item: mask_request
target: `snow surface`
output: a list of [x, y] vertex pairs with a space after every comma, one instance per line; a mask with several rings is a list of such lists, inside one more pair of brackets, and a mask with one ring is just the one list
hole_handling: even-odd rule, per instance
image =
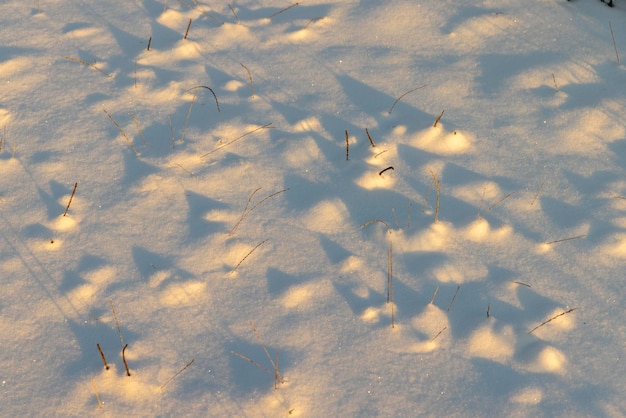
[[[202, 1], [182, 0], [34, 1], [4, 0], [0, 6], [0, 404], [0, 416], [206, 416], [225, 417], [446, 416], [541, 417], [626, 416], [625, 318], [624, 262], [626, 258], [626, 71], [617, 58], [611, 34], [626, 60], [626, 3], [618, 0], [613, 10], [599, 1], [431, 0], [307, 0], [295, 3], [273, 0]], [[96, 345], [100, 345], [110, 367], [106, 371]]]

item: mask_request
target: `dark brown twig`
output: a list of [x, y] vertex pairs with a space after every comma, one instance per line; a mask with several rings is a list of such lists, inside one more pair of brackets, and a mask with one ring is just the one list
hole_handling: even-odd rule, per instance
[[109, 370], [109, 365], [108, 365], [104, 354], [99, 343], [97, 343], [97, 347], [103, 361], [105, 369], [108, 370]]
[[75, 183], [75, 184], [69, 200], [67, 206], [63, 215], [64, 217], [66, 216], [68, 212], [77, 188], [78, 184], [78, 182]]

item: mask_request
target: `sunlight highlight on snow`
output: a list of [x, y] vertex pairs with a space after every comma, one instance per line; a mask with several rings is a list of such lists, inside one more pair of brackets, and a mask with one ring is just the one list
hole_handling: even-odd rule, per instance
[[512, 326], [504, 326], [496, 331], [494, 330], [495, 324], [495, 320], [491, 323], [480, 328], [473, 332], [469, 340], [468, 353], [473, 356], [488, 359], [500, 363], [508, 363], [512, 358], [514, 354], [515, 338]]

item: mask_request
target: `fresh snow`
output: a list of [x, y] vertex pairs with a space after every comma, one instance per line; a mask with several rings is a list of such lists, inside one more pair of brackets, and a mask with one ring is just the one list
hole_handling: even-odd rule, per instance
[[[626, 73], [614, 50], [626, 57], [626, 1], [610, 8], [596, 0], [421, 0], [196, 1], [192, 0], [29, 1], [4, 0], [0, 10], [0, 416], [358, 417], [363, 416], [626, 417], [625, 315], [626, 205]], [[105, 370], [98, 343], [111, 368]]]

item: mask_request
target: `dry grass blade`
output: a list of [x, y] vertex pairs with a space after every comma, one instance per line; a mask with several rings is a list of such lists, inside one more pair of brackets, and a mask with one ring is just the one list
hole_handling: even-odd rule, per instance
[[133, 112], [129, 112], [129, 114], [131, 117], [132, 118], [137, 130], [141, 137], [145, 147], [148, 145], [142, 130], [136, 117], [134, 113]]
[[496, 207], [503, 203], [504, 201], [510, 197], [515, 194], [515, 192], [511, 192], [498, 201], [487, 208], [483, 214], [484, 215], [488, 214], [488, 213]]
[[529, 335], [537, 329], [558, 318], [564, 315], [572, 312], [578, 309], [579, 308], [572, 308], [568, 310], [560, 313], [545, 321], [535, 327], [528, 332]]
[[85, 65], [101, 73], [110, 78], [112, 75], [107, 73], [95, 66], [95, 65], [83, 60], [77, 58], [66, 56], [64, 56], [65, 59]]
[[544, 182], [541, 182], [541, 184], [530, 205], [533, 206], [542, 191], [544, 186]]
[[118, 129], [121, 134], [134, 152], [136, 156], [140, 156], [138, 151], [135, 147], [132, 142], [126, 134], [125, 132], [117, 122], [104, 108], [103, 110], [104, 112]]
[[544, 243], [547, 245], [564, 242], [567, 241], [583, 238], [587, 237], [585, 236], [587, 235], [577, 235], [579, 236], [570, 237], [562, 239], [560, 239]]
[[198, 85], [200, 86], [195, 86], [185, 91], [187, 91], [188, 92], [195, 89], [201, 88], [208, 89], [212, 94], [215, 100], [217, 109], [219, 113], [221, 111], [217, 96], [213, 89], [210, 87], [202, 85]]
[[180, 370], [164, 383], [160, 388], [161, 390], [165, 389], [163, 388], [172, 381], [179, 375], [183, 372], [190, 366], [192, 365], [195, 360], [196, 359], [193, 359], [188, 363]]
[[78, 182], [75, 183], [75, 184], [69, 200], [67, 206], [63, 215], [64, 217], [66, 216], [68, 212], [74, 196], [78, 185]]
[[180, 140], [181, 144], [184, 140], [186, 129], [188, 125], [188, 121], [189, 121], [193, 106], [195, 102], [197, 94], [195, 91], [192, 100], [190, 104], [183, 129]]
[[269, 375], [273, 377], [274, 375], [269, 369], [254, 360], [253, 360], [246, 356], [234, 351], [231, 351], [231, 355], [232, 354], [254, 365], [265, 372]]
[[427, 84], [423, 84], [423, 85], [417, 87], [413, 89], [406, 92], [397, 98], [388, 112], [390, 115], [397, 104], [402, 98], [411, 93], [427, 86]]
[[454, 302], [457, 295], [460, 289], [460, 285], [457, 285], [457, 287], [452, 299], [447, 309], [447, 311], [450, 311], [451, 308], [453, 303]]
[[260, 187], [253, 191], [250, 195], [239, 220], [234, 226], [229, 233], [229, 235], [233, 235], [243, 220], [255, 209], [260, 205], [269, 199], [290, 189], [287, 188], [271, 194], [262, 199], [249, 209], [247, 209], [253, 197], [261, 188]]
[[297, 2], [285, 8], [280, 10], [269, 16], [271, 18], [276, 16], [294, 7], [299, 5], [301, 3]]
[[239, 266], [258, 248], [270, 239], [266, 239], [258, 244], [243, 257], [239, 262], [230, 272], [230, 274], [234, 273]]
[[95, 382], [95, 381], [92, 377], [91, 381], [94, 392], [97, 400], [99, 409], [103, 409], [103, 405], [100, 398]]
[[247, 71], [245, 72], [247, 72], [251, 88], [251, 94], [253, 98], [255, 95], [254, 83], [253, 80], [252, 75], [250, 71], [247, 66], [246, 66], [242, 63], [239, 64]]
[[612, 38], [614, 48], [616, 55], [617, 63], [619, 64], [621, 63], [616, 44], [615, 38], [612, 27], [611, 23], [609, 20], [609, 25], [610, 31]]
[[441, 113], [436, 119], [433, 125], [433, 127], [437, 127], [437, 126], [444, 114], [445, 110], [445, 108]]
[[240, 25], [240, 20], [236, 12], [233, 7], [229, 4], [228, 5], [228, 6], [235, 17], [238, 25], [239, 23]]
[[443, 326], [445, 327], [442, 329], [430, 340], [431, 342], [438, 338], [447, 328], [447, 326]]
[[373, 223], [378, 222], [384, 224], [387, 228], [389, 230], [391, 229], [389, 225], [384, 221], [379, 219], [374, 219], [365, 223], [360, 226], [360, 229], [362, 229], [368, 226]]
[[219, 146], [213, 150], [207, 153], [200, 156], [200, 158], [204, 158], [226, 147], [231, 145], [236, 142], [246, 137], [247, 136], [256, 132], [263, 129], [269, 129], [274, 127], [270, 126], [273, 124], [272, 123], [271, 121], [270, 123], [263, 125], [252, 130], [230, 141]]

